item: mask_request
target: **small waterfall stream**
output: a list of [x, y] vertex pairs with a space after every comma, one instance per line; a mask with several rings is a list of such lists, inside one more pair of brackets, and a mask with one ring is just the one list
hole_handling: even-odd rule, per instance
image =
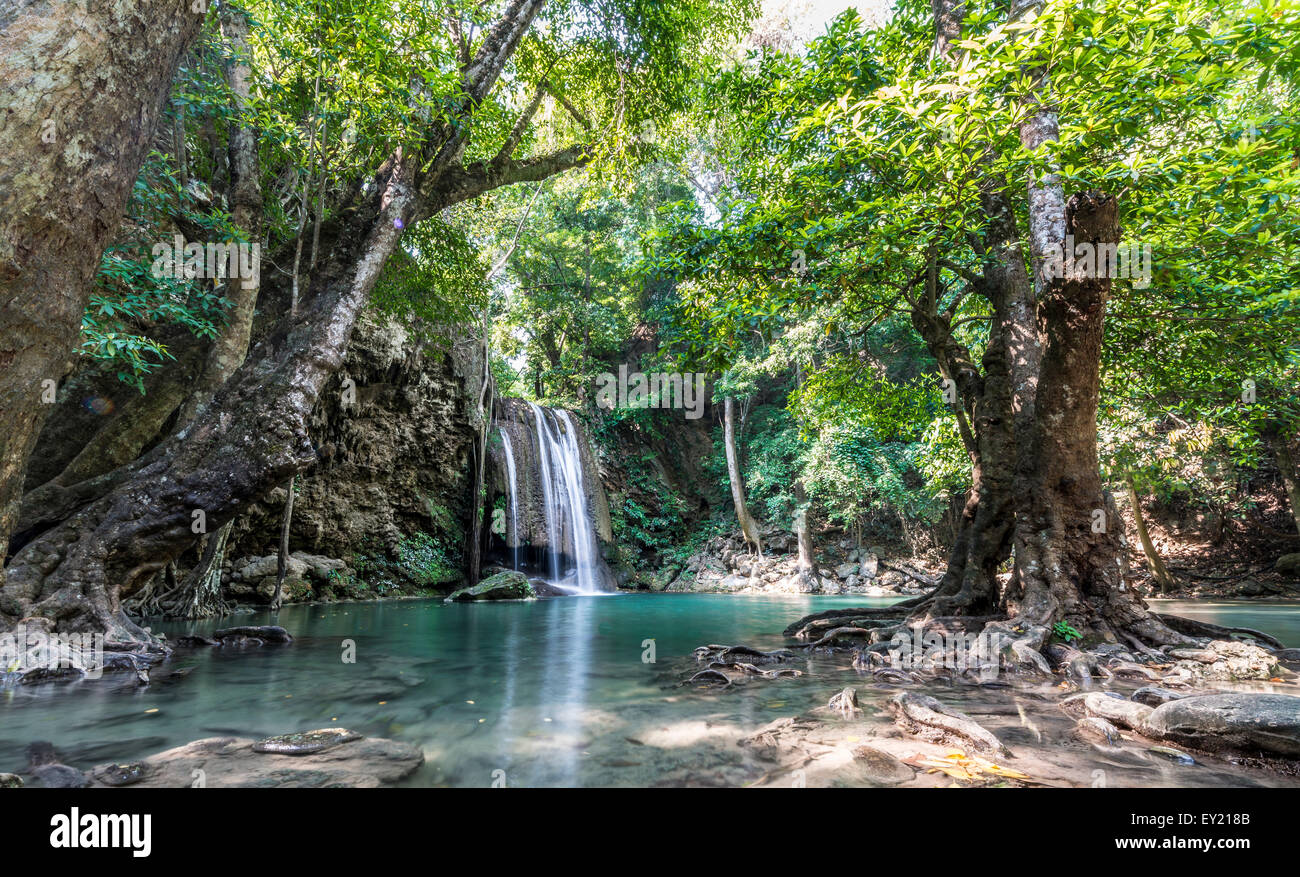
[[507, 466], [509, 490], [509, 506], [511, 525], [507, 535], [507, 541], [512, 547], [512, 569], [519, 570], [520, 566], [520, 536], [518, 524], [518, 496], [516, 467], [509, 433], [502, 429], [500, 433], [503, 443], [504, 454]]
[[510, 400], [501, 426], [502, 452], [498, 459], [509, 506], [509, 528], [503, 539], [507, 559], [514, 570], [539, 574], [557, 593], [594, 594], [613, 591], [611, 578], [601, 556], [592, 507], [604, 508], [605, 499], [600, 481], [590, 484], [592, 463], [582, 433], [568, 410], [548, 408], [523, 400]]
[[[545, 518], [547, 530], [550, 583], [575, 593], [588, 594], [601, 592], [597, 568], [598, 556], [594, 530], [588, 509], [577, 431], [568, 411], [545, 409], [535, 403], [528, 402], [536, 420]], [[566, 557], [574, 565], [564, 569]]]

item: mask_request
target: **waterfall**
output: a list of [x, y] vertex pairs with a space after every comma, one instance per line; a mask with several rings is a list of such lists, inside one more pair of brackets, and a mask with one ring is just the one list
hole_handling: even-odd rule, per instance
[[517, 483], [516, 468], [509, 432], [503, 429], [499, 432], [503, 442], [509, 485], [509, 504], [511, 523], [509, 534], [512, 546], [513, 556], [512, 569], [519, 570], [519, 552], [520, 540], [518, 524]]
[[552, 584], [577, 593], [590, 594], [602, 591], [598, 569], [599, 560], [594, 530], [588, 509], [588, 500], [584, 484], [582, 462], [576, 429], [569, 412], [562, 410], [551, 411], [529, 401], [537, 426], [538, 452], [546, 528], [550, 579]]

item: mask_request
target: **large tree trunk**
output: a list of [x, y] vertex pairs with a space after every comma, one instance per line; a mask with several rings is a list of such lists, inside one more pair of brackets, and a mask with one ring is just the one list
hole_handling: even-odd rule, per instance
[[0, 558], [4, 557], [18, 515], [27, 462], [50, 407], [41, 397], [69, 371], [100, 255], [117, 230], [132, 186], [144, 160], [177, 64], [200, 30], [204, 15], [191, 11], [191, 0], [161, 0], [122, 4], [17, 0], [0, 17], [0, 89], [4, 95], [0, 129]]
[[[1008, 607], [1022, 625], [1050, 626], [1061, 620], [1080, 630], [1114, 636], [1135, 635], [1150, 643], [1178, 642], [1182, 639], [1148, 614], [1138, 597], [1126, 588], [1123, 578], [1122, 526], [1116, 518], [1115, 505], [1103, 489], [1098, 462], [1096, 421], [1100, 382], [1100, 358], [1105, 310], [1112, 282], [1103, 271], [1066, 263], [1066, 276], [1045, 286], [1039, 302], [1039, 317], [1044, 339], [1036, 421], [1030, 452], [1035, 463], [1028, 502], [1028, 527], [1016, 535], [1017, 577]], [[1099, 253], [1102, 245], [1119, 243], [1118, 205], [1113, 197], [1094, 191], [1072, 195], [1066, 207], [1064, 233]]]
[[[229, 52], [225, 73], [237, 119], [230, 135], [227, 152], [230, 172], [230, 204], [232, 224], [260, 248], [250, 261], [254, 268], [246, 278], [231, 271], [225, 289], [228, 322], [214, 340], [195, 389], [180, 411], [179, 425], [188, 424], [244, 362], [248, 354], [261, 277], [260, 249], [264, 216], [257, 137], [250, 124], [251, 113], [249, 21], [244, 11], [225, 6], [221, 13], [221, 30]], [[234, 522], [227, 522], [214, 534], [200, 540], [197, 565], [188, 571], [178, 595], [164, 612], [194, 619], [220, 612], [224, 605], [221, 595], [222, 566]], [[283, 575], [278, 573], [276, 594], [279, 598]], [[293, 478], [286, 514], [291, 510]]]
[[[989, 177], [979, 185], [987, 224], [982, 240], [983, 262], [979, 290], [992, 306], [994, 312], [980, 374], [967, 349], [952, 336], [952, 314], [937, 312], [939, 298], [936, 268], [932, 264], [924, 309], [913, 313], [912, 322], [938, 363], [945, 378], [953, 382], [957, 396], [956, 412], [972, 468], [972, 486], [962, 510], [946, 570], [926, 612], [934, 616], [995, 614], [1002, 605], [997, 570], [1010, 558], [1014, 532], [1016, 479], [1023, 477], [1018, 454], [1033, 422], [1037, 373], [1041, 356], [1035, 322], [1033, 290], [1025, 267], [1016, 220], [1005, 182]], [[948, 59], [955, 54], [966, 6], [957, 0], [931, 0], [935, 27], [934, 55]]]
[[735, 399], [728, 395], [724, 402], [724, 443], [731, 493], [741, 531], [747, 544], [752, 545], [758, 555], [762, 556], [762, 545], [758, 525], [748, 510], [736, 439], [735, 412]]
[[[232, 225], [244, 233], [249, 242], [260, 246], [263, 222], [263, 199], [260, 180], [261, 172], [256, 133], [250, 126], [251, 113], [249, 24], [244, 12], [227, 7], [221, 13], [221, 31], [230, 53], [225, 72], [237, 123], [232, 126], [227, 150], [230, 172], [229, 200]], [[261, 267], [259, 254], [248, 277], [239, 277], [232, 272], [225, 285], [226, 324], [213, 342], [193, 394], [182, 409], [181, 424], [187, 423], [216, 393], [244, 362], [249, 349], [254, 315], [260, 289]]]

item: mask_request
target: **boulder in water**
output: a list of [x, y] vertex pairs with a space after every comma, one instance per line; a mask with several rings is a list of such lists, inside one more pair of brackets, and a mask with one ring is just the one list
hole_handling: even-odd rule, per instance
[[1219, 681], [1248, 680], [1264, 680], [1278, 675], [1279, 662], [1276, 656], [1257, 645], [1237, 640], [1216, 640], [1199, 649], [1173, 649], [1170, 653], [1177, 661], [1174, 674], [1189, 682], [1200, 680]]
[[873, 747], [862, 745], [853, 749], [852, 753], [856, 764], [870, 781], [881, 784], [892, 785], [909, 781], [915, 777], [915, 770], [888, 753]]
[[148, 773], [148, 766], [143, 762], [131, 762], [127, 763], [116, 763], [98, 766], [93, 772], [92, 779], [108, 786], [119, 787], [136, 784], [145, 778]]
[[1207, 750], [1227, 747], [1252, 749], [1292, 757], [1300, 756], [1300, 697], [1260, 693], [1233, 693], [1190, 697], [1169, 702], [1155, 709], [1146, 720], [1143, 733]]
[[1102, 718], [1090, 716], [1080, 719], [1076, 724], [1076, 732], [1078, 736], [1085, 740], [1103, 743], [1107, 746], [1117, 746], [1121, 740], [1121, 736], [1118, 730], [1114, 725]]
[[0, 773], [0, 789], [9, 788], [22, 788], [24, 784], [22, 778], [16, 774], [8, 773]]
[[492, 576], [473, 586], [460, 589], [454, 592], [446, 598], [444, 602], [460, 602], [523, 599], [533, 599], [538, 595], [525, 574], [514, 571], [509, 571]]

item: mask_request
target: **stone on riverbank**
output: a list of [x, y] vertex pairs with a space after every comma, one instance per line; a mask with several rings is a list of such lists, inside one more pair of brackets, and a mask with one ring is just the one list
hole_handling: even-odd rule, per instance
[[1079, 737], [1090, 742], [1103, 743], [1107, 746], [1115, 746], [1119, 744], [1121, 736], [1118, 730], [1114, 725], [1102, 718], [1089, 716], [1078, 720], [1076, 724], [1076, 732]]
[[1265, 680], [1277, 676], [1281, 668], [1277, 657], [1265, 649], [1250, 643], [1234, 640], [1216, 640], [1199, 649], [1171, 649], [1171, 656], [1177, 659], [1174, 671], [1166, 677], [1180, 677], [1187, 682], [1202, 681]]
[[852, 754], [856, 764], [870, 781], [884, 785], [894, 785], [912, 780], [916, 774], [915, 770], [890, 754], [874, 747], [863, 745], [853, 749]]
[[1300, 552], [1282, 555], [1275, 563], [1274, 571], [1284, 576], [1294, 578], [1300, 578]]

